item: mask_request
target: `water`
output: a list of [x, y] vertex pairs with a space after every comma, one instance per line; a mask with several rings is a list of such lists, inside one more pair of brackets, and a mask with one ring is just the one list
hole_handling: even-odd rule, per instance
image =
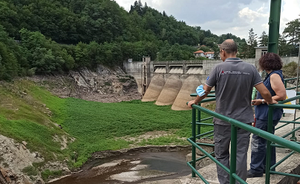
[[[187, 166], [186, 161], [186, 155], [189, 151], [183, 151], [179, 152], [157, 152], [139, 153], [128, 155], [120, 156], [104, 160], [102, 159], [95, 160], [91, 162], [84, 167], [82, 172], [73, 174], [72, 175], [51, 183], [52, 184], [111, 184], [128, 183], [132, 184], [139, 183], [143, 181], [153, 181], [157, 180], [175, 178], [187, 175], [191, 173], [191, 169]], [[149, 167], [139, 170], [137, 175], [144, 175], [148, 177], [150, 175], [151, 177], [145, 179], [141, 179], [134, 181], [132, 181], [124, 180], [111, 179], [110, 177], [117, 174], [126, 175], [126, 173], [135, 172], [130, 170], [138, 164], [132, 164], [131, 160], [132, 161], [139, 161], [139, 166], [146, 165]], [[115, 160], [123, 160], [121, 159], [129, 161], [120, 164], [113, 169], [104, 172], [99, 175], [99, 170], [95, 171], [92, 167], [108, 162]], [[128, 179], [132, 179], [132, 176], [128, 175]], [[164, 174], [162, 176], [158, 174]]]

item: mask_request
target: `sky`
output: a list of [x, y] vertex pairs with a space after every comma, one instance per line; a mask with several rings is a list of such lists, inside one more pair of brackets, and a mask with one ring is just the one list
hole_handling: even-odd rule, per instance
[[[187, 25], [194, 26], [200, 26], [202, 30], [209, 30], [214, 34], [218, 35], [230, 33], [239, 37], [242, 38], [248, 39], [249, 31], [252, 27], [255, 34], [256, 33], [259, 38], [264, 30], [268, 35], [269, 29], [268, 23], [270, 11], [270, 0], [141, 0], [142, 4], [148, 3], [147, 5], [161, 12], [165, 11], [168, 16], [172, 15], [179, 21], [184, 21]], [[281, 0], [280, 34], [282, 33], [287, 23], [300, 17], [300, 0]], [[126, 10], [129, 12], [130, 6], [134, 4], [135, 0], [113, 0]]]

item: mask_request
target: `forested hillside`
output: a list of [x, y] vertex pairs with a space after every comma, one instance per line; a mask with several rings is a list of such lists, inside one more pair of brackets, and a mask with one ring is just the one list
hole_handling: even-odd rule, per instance
[[[19, 76], [57, 72], [64, 72], [82, 67], [93, 68], [99, 64], [110, 66], [120, 65], [131, 57], [135, 61], [140, 61], [143, 56], [150, 56], [152, 60], [187, 60], [194, 59], [193, 52], [199, 49], [206, 51], [214, 51], [217, 57], [219, 50], [217, 45], [226, 39], [231, 38], [238, 42], [240, 57], [254, 57], [254, 47], [258, 46], [257, 37], [252, 28], [249, 32], [249, 40], [241, 39], [229, 33], [218, 36], [214, 34], [209, 30], [202, 30], [200, 26], [192, 27], [181, 21], [177, 20], [166, 12], [160, 12], [136, 0], [128, 13], [114, 1], [108, 0], [0, 0], [0, 79], [8, 79]], [[268, 35], [263, 34], [258, 44], [263, 45]], [[285, 47], [281, 52], [290, 53], [289, 48]], [[283, 36], [282, 45], [289, 45]], [[292, 36], [292, 26], [288, 31]]]

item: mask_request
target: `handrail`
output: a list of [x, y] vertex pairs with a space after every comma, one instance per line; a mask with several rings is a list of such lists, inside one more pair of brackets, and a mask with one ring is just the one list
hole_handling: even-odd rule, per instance
[[[192, 169], [192, 175], [194, 178], [196, 173], [205, 183], [208, 183], [195, 168], [195, 163], [196, 159], [195, 152], [195, 148], [199, 149], [207, 156], [218, 165], [230, 174], [230, 184], [234, 184], [236, 180], [242, 183], [247, 183], [236, 175], [235, 161], [236, 159], [236, 146], [237, 128], [241, 128], [259, 136], [267, 140], [267, 156], [266, 161], [267, 159], [266, 168], [266, 183], [269, 184], [270, 180], [270, 174], [278, 174], [291, 176], [291, 174], [275, 172], [270, 170], [271, 146], [271, 142], [282, 146], [298, 152], [300, 153], [300, 147], [298, 143], [290, 141], [272, 134], [270, 130], [271, 126], [268, 126], [268, 132], [253, 127], [234, 119], [230, 118], [207, 109], [198, 105], [194, 104], [192, 107], [192, 125], [193, 123], [192, 130], [192, 137], [187, 139], [192, 145], [192, 161], [188, 162], [188, 164]], [[201, 111], [219, 119], [223, 120], [231, 124], [231, 146], [230, 165], [233, 166], [229, 170], [220, 163], [214, 158], [206, 152], [199, 146], [198, 146], [196, 142], [196, 138], [199, 138], [199, 135], [196, 135], [196, 131], [195, 127], [197, 123], [196, 122], [196, 110], [198, 110], [198, 117]], [[286, 100], [278, 102], [278, 104], [269, 105], [269, 115], [268, 120], [269, 124], [273, 123], [273, 112], [272, 114], [274, 108], [283, 108], [300, 109], [300, 105], [291, 105], [283, 104], [300, 98], [300, 96], [295, 96], [297, 97], [290, 98]], [[216, 98], [210, 98], [208, 99], [203, 99], [200, 103], [211, 101]], [[278, 165], [281, 163], [277, 163], [279, 164], [273, 166], [272, 169]]]
[[[299, 144], [297, 144], [288, 140], [282, 138], [274, 135], [270, 133], [253, 127], [239, 121], [225, 116], [212, 111], [200, 106], [194, 104], [194, 105], [191, 106], [194, 108], [200, 110], [208, 114], [212, 115], [217, 118], [223, 120], [232, 124], [238, 127], [246, 130], [250, 132], [258, 135], [263, 138], [270, 140], [278, 144], [283, 145], [290, 149], [292, 149], [300, 153], [300, 148]], [[269, 106], [289, 108], [289, 106], [296, 106], [298, 110], [300, 107], [299, 105], [287, 105], [271, 104], [273, 105], [269, 105]], [[293, 108], [295, 107], [290, 107]]]

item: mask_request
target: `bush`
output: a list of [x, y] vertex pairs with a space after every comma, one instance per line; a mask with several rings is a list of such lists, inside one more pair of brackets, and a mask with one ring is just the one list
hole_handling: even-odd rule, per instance
[[298, 66], [296, 62], [293, 62], [289, 63], [287, 65], [283, 66], [282, 70], [284, 75], [291, 77], [296, 77], [297, 75], [297, 66]]

